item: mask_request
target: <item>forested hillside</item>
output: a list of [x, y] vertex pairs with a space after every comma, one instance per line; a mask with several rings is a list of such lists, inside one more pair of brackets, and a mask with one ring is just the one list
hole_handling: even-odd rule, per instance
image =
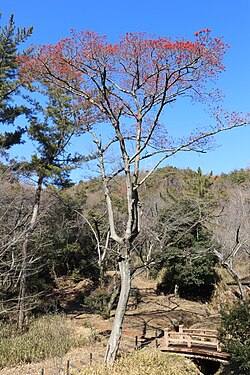
[[[150, 277], [155, 277], [165, 268], [164, 282], [159, 287], [159, 292], [172, 293], [177, 286], [182, 297], [204, 300], [209, 300], [213, 292], [214, 284], [219, 281], [219, 276], [216, 272], [216, 267], [224, 267], [228, 273], [228, 280], [238, 283], [237, 294], [244, 299], [244, 292], [240, 280], [249, 274], [248, 260], [249, 256], [249, 199], [250, 175], [249, 170], [241, 170], [219, 176], [205, 175], [201, 171], [181, 170], [170, 166], [158, 170], [141, 190], [141, 206], [144, 219], [141, 234], [136, 241], [135, 247], [133, 275], [145, 270]], [[96, 288], [106, 286], [105, 306], [97, 307], [107, 311], [112, 294], [119, 285], [119, 279], [113, 286], [107, 284], [110, 272], [117, 270], [117, 246], [109, 237], [109, 229], [104, 201], [100, 188], [101, 180], [94, 179], [66, 188], [56, 188], [48, 185], [42, 192], [40, 210], [27, 253], [27, 280], [25, 300], [26, 312], [46, 311], [61, 307], [56, 292], [64, 282], [78, 282], [85, 279], [91, 279], [93, 294]], [[0, 205], [1, 215], [1, 314], [6, 317], [15, 315], [18, 310], [18, 303], [20, 296], [20, 275], [22, 271], [22, 247], [26, 236], [36, 191], [34, 185], [21, 181], [2, 164], [1, 169]], [[112, 200], [116, 202], [115, 214], [121, 231], [124, 224], [125, 206], [125, 195], [121, 194], [124, 186], [123, 176], [113, 180]], [[86, 312], [91, 306], [89, 299], [89, 307], [86, 301]], [[81, 300], [78, 307], [85, 303]]]

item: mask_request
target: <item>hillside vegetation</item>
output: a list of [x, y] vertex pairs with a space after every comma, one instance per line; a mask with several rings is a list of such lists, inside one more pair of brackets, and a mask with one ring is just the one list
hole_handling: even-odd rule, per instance
[[[217, 176], [203, 175], [201, 171], [181, 170], [169, 167], [158, 170], [141, 191], [141, 202], [143, 219], [141, 233], [136, 241], [134, 258], [136, 267], [132, 272], [137, 272], [146, 265], [145, 269], [150, 276], [156, 277], [158, 273], [166, 271], [164, 283], [158, 287], [160, 292], [172, 293], [176, 284], [182, 297], [195, 297], [209, 300], [219, 276], [215, 271], [215, 267], [221, 266], [227, 269], [226, 280], [237, 283], [242, 278], [249, 275], [248, 261], [249, 253], [249, 196], [250, 174], [248, 170], [235, 171], [228, 175]], [[116, 271], [116, 244], [108, 238], [109, 227], [99, 179], [94, 179], [66, 189], [47, 187], [43, 193], [38, 223], [34, 230], [28, 253], [27, 309], [32, 312], [41, 311], [45, 312], [60, 309], [60, 304], [57, 293], [61, 288], [84, 279], [91, 279], [88, 295], [100, 286], [100, 299], [107, 302], [119, 283], [119, 279], [109, 276], [108, 271]], [[1, 209], [1, 274], [2, 314], [13, 316], [18, 298], [21, 252], [26, 223], [30, 215], [30, 209], [35, 191], [31, 186], [23, 183], [2, 168], [0, 193]], [[113, 198], [116, 208], [115, 213], [118, 226], [122, 227], [125, 211], [122, 176], [113, 181]], [[85, 300], [91, 310], [91, 300]], [[103, 286], [106, 294], [101, 296]], [[240, 294], [240, 288], [235, 291]], [[105, 252], [107, 245], [109, 250]]]
[[[165, 325], [184, 324], [188, 326], [210, 324], [206, 319], [189, 320], [189, 316], [184, 307], [176, 310], [178, 315], [172, 313], [168, 299], [169, 295], [200, 303], [206, 302], [204, 314], [214, 320], [223, 304], [231, 304], [239, 298], [246, 298], [247, 294], [245, 287], [241, 285], [241, 279], [249, 274], [249, 237], [250, 229], [249, 212], [250, 170], [242, 170], [219, 176], [205, 175], [201, 171], [181, 170], [170, 166], [156, 171], [141, 191], [141, 203], [144, 220], [140, 235], [135, 244], [133, 277], [135, 277], [130, 298], [128, 316], [134, 311], [146, 321], [143, 305], [146, 301], [148, 321], [150, 318], [150, 287], [142, 288], [137, 276], [143, 271], [147, 281], [153, 280], [155, 297], [165, 321], [158, 315], [159, 320], [152, 324], [152, 331]], [[56, 188], [48, 186], [43, 192], [39, 216], [28, 251], [28, 272], [26, 296], [26, 320], [37, 316], [60, 312], [64, 313], [99, 314], [105, 319], [109, 317], [116, 305], [117, 292], [119, 292], [119, 274], [116, 263], [116, 244], [108, 238], [108, 227], [104, 199], [100, 188], [102, 183], [96, 178], [67, 188]], [[7, 321], [16, 321], [18, 310], [22, 246], [26, 225], [35, 192], [32, 186], [20, 180], [2, 166], [0, 194], [2, 220], [0, 225], [1, 237], [1, 319]], [[116, 205], [116, 219], [122, 229], [125, 210], [123, 187], [123, 177], [113, 179], [113, 199]], [[16, 363], [42, 359], [34, 353], [30, 354], [20, 352], [20, 359], [16, 358]], [[54, 355], [41, 349], [43, 357]], [[2, 366], [12, 365], [7, 360]], [[106, 325], [110, 330], [110, 319]], [[146, 325], [148, 335], [151, 328]], [[235, 284], [231, 288], [227, 283]], [[139, 331], [132, 331], [133, 336]], [[110, 250], [105, 253], [106, 246]], [[69, 344], [67, 351], [73, 344]]]

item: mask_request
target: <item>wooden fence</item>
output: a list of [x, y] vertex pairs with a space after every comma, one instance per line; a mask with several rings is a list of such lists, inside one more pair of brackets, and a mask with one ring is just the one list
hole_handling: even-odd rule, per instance
[[[72, 375], [72, 371], [79, 372], [85, 366], [90, 366], [94, 363], [100, 363], [104, 362], [100, 360], [100, 358], [96, 359], [91, 351], [88, 356], [83, 357], [79, 357], [78, 361], [73, 360], [71, 361], [67, 360], [62, 366], [62, 364], [53, 370], [47, 370], [46, 368], [42, 368], [40, 374], [43, 375]], [[159, 348], [159, 340], [160, 332], [156, 330], [153, 336], [149, 339], [141, 339], [137, 336], [133, 337], [129, 336], [122, 336], [122, 338], [119, 350], [120, 353], [127, 353], [147, 347], [154, 348]]]

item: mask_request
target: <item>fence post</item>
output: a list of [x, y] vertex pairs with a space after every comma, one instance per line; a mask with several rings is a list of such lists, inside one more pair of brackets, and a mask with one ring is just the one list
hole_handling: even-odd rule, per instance
[[66, 375], [69, 375], [69, 360], [67, 360], [66, 371]]
[[135, 350], [139, 349], [138, 348], [138, 336], [135, 336]]
[[184, 326], [183, 325], [179, 325], [179, 333], [183, 333], [183, 330]]
[[179, 330], [179, 337], [182, 341], [183, 344], [184, 340], [183, 342], [184, 338], [183, 332], [184, 330], [184, 325], [179, 325], [178, 329], [179, 328], [178, 332]]
[[222, 352], [222, 349], [219, 341], [217, 340], [219, 339], [216, 339], [217, 351], [218, 352]]
[[167, 328], [164, 330], [165, 342], [165, 346], [168, 347], [169, 345], [169, 328]]
[[44, 375], [44, 368], [42, 368], [41, 373], [41, 375]]
[[155, 334], [155, 345], [157, 349], [158, 347], [158, 333], [156, 329]]
[[191, 348], [192, 347], [192, 343], [191, 334], [187, 334], [187, 344], [188, 348]]
[[93, 353], [91, 351], [90, 353], [90, 365], [92, 365], [93, 357]]

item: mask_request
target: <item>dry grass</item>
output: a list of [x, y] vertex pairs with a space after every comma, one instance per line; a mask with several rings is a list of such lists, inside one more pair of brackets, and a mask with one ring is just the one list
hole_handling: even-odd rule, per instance
[[103, 365], [95, 365], [91, 367], [85, 368], [81, 371], [80, 375], [143, 375], [177, 375], [194, 375], [199, 374], [199, 372], [195, 365], [189, 360], [183, 357], [175, 355], [165, 354], [158, 351], [145, 350], [139, 351], [120, 357], [113, 366], [107, 368]]
[[72, 326], [72, 322], [63, 315], [48, 315], [34, 320], [29, 324], [29, 328], [21, 334], [17, 332], [16, 325], [8, 323], [0, 323], [0, 368], [11, 366], [15, 366], [22, 363], [27, 363], [36, 362], [51, 357], [58, 356], [62, 356], [72, 348], [83, 344], [86, 339], [80, 336], [76, 336], [75, 331]]

